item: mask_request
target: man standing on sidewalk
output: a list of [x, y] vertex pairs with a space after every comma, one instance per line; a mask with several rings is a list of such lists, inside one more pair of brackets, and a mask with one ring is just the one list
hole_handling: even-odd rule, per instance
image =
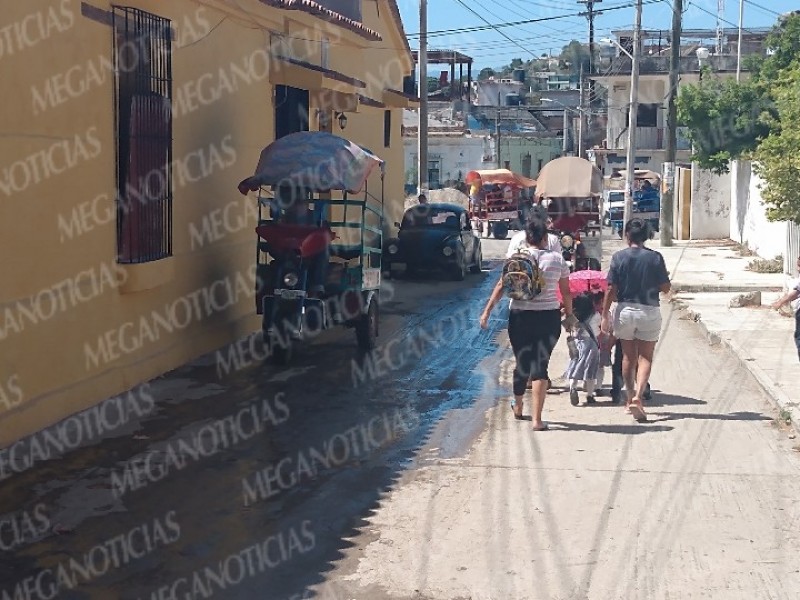
[[[798, 279], [793, 282], [793, 289], [772, 305], [772, 308], [778, 310], [788, 303], [792, 303], [792, 307], [795, 313], [795, 321], [796, 323], [794, 336], [795, 342], [798, 352], [798, 356], [800, 359], [800, 302], [796, 302], [800, 297], [800, 279]], [[800, 271], [800, 257], [798, 257], [797, 262], [798, 271]]]

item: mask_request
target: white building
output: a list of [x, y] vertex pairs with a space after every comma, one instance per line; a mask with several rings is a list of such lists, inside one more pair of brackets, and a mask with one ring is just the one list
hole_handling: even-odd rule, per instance
[[508, 103], [510, 99], [524, 97], [530, 92], [530, 85], [524, 82], [512, 79], [497, 79], [491, 78], [487, 80], [473, 82], [472, 99], [472, 103], [477, 106], [502, 106], [513, 105]]
[[[671, 33], [667, 31], [648, 30], [642, 32], [642, 47], [639, 77], [635, 164], [637, 169], [647, 169], [660, 173], [665, 159], [667, 136], [667, 101], [669, 86], [670, 56], [669, 40]], [[600, 61], [600, 74], [594, 79], [608, 90], [608, 117], [605, 143], [596, 152], [598, 165], [604, 168], [605, 175], [610, 175], [616, 170], [625, 168], [628, 144], [628, 108], [630, 104], [632, 59], [620, 50], [615, 57]], [[698, 83], [702, 66], [710, 68], [709, 77], [735, 77], [738, 39], [736, 30], [723, 31], [718, 43], [716, 30], [685, 30], [682, 35], [679, 85]], [[763, 53], [765, 39], [770, 29], [751, 29], [744, 33], [742, 50], [744, 56]], [[677, 163], [688, 162], [691, 156], [691, 147], [684, 128], [678, 128]], [[615, 31], [614, 35], [621, 46], [632, 52], [633, 31]], [[701, 62], [697, 51], [702, 48], [708, 50], [708, 57]]]

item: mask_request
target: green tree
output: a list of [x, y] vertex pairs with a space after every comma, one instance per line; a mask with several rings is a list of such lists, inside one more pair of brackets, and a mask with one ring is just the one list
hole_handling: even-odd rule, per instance
[[763, 193], [763, 198], [768, 207], [768, 217], [772, 220], [790, 220], [800, 223], [800, 198], [797, 193], [800, 188], [800, 60], [796, 59], [792, 66], [781, 70], [772, 92], [777, 107], [778, 119], [773, 119], [771, 132], [759, 146], [755, 154], [754, 168], [766, 183]]
[[738, 84], [731, 79], [722, 81], [706, 73], [700, 85], [683, 86], [678, 100], [679, 120], [689, 128], [689, 136], [695, 146], [694, 160], [702, 167], [721, 173], [728, 171], [729, 160], [741, 158], [753, 159], [755, 169], [765, 182], [763, 193], [770, 220], [788, 219], [800, 222], [800, 198], [796, 192], [800, 187], [800, 14], [794, 14], [780, 20], [767, 40], [767, 46], [771, 51], [768, 57], [746, 63], [753, 71], [752, 79]]
[[720, 80], [706, 74], [699, 85], [688, 85], [682, 88], [677, 101], [679, 122], [689, 128], [688, 138], [693, 142], [695, 151], [693, 160], [702, 167], [721, 174], [727, 172], [731, 160], [751, 155], [756, 149], [760, 141], [770, 133], [770, 120], [771, 100], [763, 95], [758, 85], [753, 82], [738, 84], [732, 79]]
[[770, 55], [762, 61], [757, 61], [751, 65], [754, 69], [754, 80], [762, 84], [765, 89], [769, 89], [771, 82], [779, 78], [781, 70], [789, 68], [795, 63], [800, 55], [800, 14], [793, 14], [781, 18], [766, 40], [766, 46], [770, 51]]
[[576, 75], [580, 74], [581, 69], [588, 74], [590, 66], [590, 54], [587, 48], [579, 41], [573, 40], [568, 45], [563, 48], [559, 59], [569, 71]]

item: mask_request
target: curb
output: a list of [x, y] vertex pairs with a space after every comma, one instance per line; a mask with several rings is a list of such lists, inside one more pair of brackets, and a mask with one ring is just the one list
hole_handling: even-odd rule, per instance
[[744, 285], [740, 286], [701, 284], [694, 285], [690, 284], [673, 283], [673, 293], [746, 293], [758, 291], [768, 293], [783, 292], [785, 288], [776, 286], [748, 286]]
[[768, 375], [752, 360], [744, 349], [732, 340], [724, 338], [719, 334], [709, 329], [703, 320], [700, 313], [692, 309], [682, 300], [672, 297], [669, 301], [678, 308], [684, 311], [691, 320], [697, 324], [705, 335], [710, 345], [723, 347], [733, 355], [745, 369], [749, 371], [759, 385], [764, 391], [775, 408], [780, 412], [785, 410], [792, 414], [791, 427], [795, 434], [800, 437], [800, 411], [796, 402], [792, 402], [784, 390], [772, 381]]

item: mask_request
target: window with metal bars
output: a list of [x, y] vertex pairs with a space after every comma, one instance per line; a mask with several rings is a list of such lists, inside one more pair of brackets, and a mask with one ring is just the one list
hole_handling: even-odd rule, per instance
[[115, 105], [117, 184], [117, 255], [119, 263], [142, 263], [161, 259], [172, 255], [172, 202], [173, 198], [172, 147], [172, 69], [171, 24], [169, 20], [134, 8], [113, 6], [115, 86]]

